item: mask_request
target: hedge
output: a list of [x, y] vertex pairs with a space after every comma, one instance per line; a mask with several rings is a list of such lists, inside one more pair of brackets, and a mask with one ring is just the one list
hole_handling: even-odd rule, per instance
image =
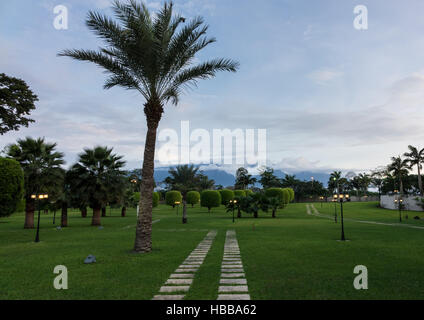
[[218, 207], [220, 207], [222, 201], [220, 192], [212, 190], [206, 190], [201, 193], [201, 207], [205, 207], [208, 208], [209, 213], [211, 209], [211, 208]]
[[159, 206], [159, 204], [160, 196], [158, 192], [153, 192], [153, 208], [155, 208]]
[[270, 188], [265, 191], [265, 194], [267, 197], [278, 198], [281, 205], [283, 205], [285, 204], [284, 191], [282, 188]]
[[20, 165], [17, 161], [10, 159], [0, 158], [0, 217], [4, 217], [9, 216], [16, 211], [22, 199], [24, 191], [24, 176], [23, 171]]
[[222, 190], [219, 191], [219, 192], [221, 196], [221, 203], [222, 205], [226, 205], [231, 201], [229, 200], [233, 200], [235, 195], [233, 191], [232, 190], [224, 189]]
[[187, 203], [192, 205], [193, 206], [199, 203], [200, 201], [200, 193], [196, 191], [191, 191], [187, 193], [186, 197]]
[[177, 205], [174, 203], [178, 202], [182, 203], [182, 196], [180, 192], [178, 191], [168, 191], [165, 196], [165, 200], [166, 204], [173, 207], [173, 208]]
[[246, 191], [244, 190], [235, 190], [234, 193], [235, 196], [238, 197], [246, 197]]
[[290, 199], [291, 199], [289, 188], [284, 188], [283, 191], [283, 201], [284, 205], [286, 205], [290, 203]]
[[250, 196], [254, 194], [254, 192], [252, 190], [248, 189], [245, 190], [246, 196]]
[[289, 202], [293, 202], [295, 198], [295, 193], [293, 189], [291, 188], [287, 188], [288, 192], [289, 192], [290, 196]]

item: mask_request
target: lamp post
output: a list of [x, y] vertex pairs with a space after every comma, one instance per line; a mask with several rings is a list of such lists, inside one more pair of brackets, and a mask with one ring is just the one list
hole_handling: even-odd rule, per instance
[[30, 196], [33, 199], [37, 199], [38, 207], [38, 218], [36, 236], [35, 241], [36, 243], [40, 242], [39, 236], [40, 218], [41, 208], [40, 204], [40, 200], [44, 199], [48, 199], [48, 194], [46, 194], [38, 195], [34, 194]]
[[235, 205], [237, 204], [237, 200], [230, 200], [230, 203], [232, 207], [232, 220], [234, 224], [235, 222], [235, 218], [234, 213]]
[[399, 211], [399, 215], [400, 223], [402, 222], [402, 215], [401, 211], [402, 209], [403, 199], [395, 199], [394, 201], [398, 206]]
[[341, 210], [341, 229], [342, 227], [341, 234], [341, 241], [345, 241], [344, 224], [343, 207], [344, 198], [345, 200], [349, 199], [349, 195], [345, 195], [341, 194], [338, 196], [340, 202]]
[[179, 205], [182, 203], [178, 201], [176, 201], [175, 204], [177, 207], [177, 215], [178, 217], [179, 209]]
[[320, 196], [321, 207], [322, 209], [324, 198], [323, 196]]
[[333, 198], [332, 202], [333, 200], [335, 207], [335, 216], [334, 214], [335, 219], [335, 223], [337, 223], [337, 202], [338, 196], [336, 193], [333, 197]]

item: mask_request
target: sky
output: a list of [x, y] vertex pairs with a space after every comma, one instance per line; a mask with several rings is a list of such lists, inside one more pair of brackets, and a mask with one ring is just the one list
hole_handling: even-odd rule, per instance
[[[232, 58], [241, 64], [238, 73], [223, 73], [211, 80], [200, 82], [198, 87], [184, 94], [178, 106], [167, 105], [159, 129], [173, 129], [179, 131], [181, 121], [190, 121], [191, 129], [267, 129], [267, 162], [273, 168], [289, 171], [313, 170], [327, 172], [336, 170], [361, 172], [388, 164], [390, 157], [405, 153], [409, 144], [424, 148], [424, 55], [424, 2], [420, 0], [397, 1], [387, 0], [358, 1], [344, 0], [267, 0], [263, 1], [241, 0], [175, 0], [176, 11], [188, 19], [201, 14], [210, 26], [208, 34], [217, 38], [217, 42], [204, 50], [197, 58], [199, 62], [218, 57]], [[36, 122], [27, 128], [0, 136], [0, 149], [26, 136], [45, 137], [48, 142], [58, 142], [58, 149], [66, 154], [67, 165], [73, 164], [83, 149], [105, 144], [124, 156], [129, 168], [141, 168], [146, 130], [142, 97], [136, 93], [119, 88], [103, 90], [105, 76], [99, 67], [57, 56], [62, 49], [96, 49], [103, 43], [84, 26], [87, 12], [92, 9], [110, 15], [110, 0], [39, 0], [0, 1], [0, 72], [25, 80], [39, 98], [32, 116]], [[368, 10], [368, 30], [354, 29], [354, 7], [364, 4]], [[53, 25], [56, 5], [64, 5], [68, 10], [68, 30], [56, 30]], [[147, 5], [154, 13], [163, 2], [148, 0]], [[233, 171], [237, 166], [228, 166]]]

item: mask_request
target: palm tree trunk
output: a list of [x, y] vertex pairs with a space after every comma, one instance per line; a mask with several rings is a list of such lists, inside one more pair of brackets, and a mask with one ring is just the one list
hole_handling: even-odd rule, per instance
[[187, 201], [183, 200], [183, 213], [182, 222], [183, 224], [187, 224], [187, 217], [186, 202]]
[[34, 227], [34, 216], [35, 204], [34, 200], [30, 199], [26, 199], [25, 217], [25, 221], [24, 228], [27, 229], [33, 229]]
[[82, 218], [86, 218], [87, 216], [87, 209], [85, 208], [81, 208], [83, 209], [79, 209], [81, 210], [81, 214]]
[[152, 251], [152, 241], [151, 237], [152, 231], [152, 214], [153, 204], [154, 176], [154, 162], [156, 142], [157, 130], [162, 112], [158, 115], [155, 115], [155, 109], [163, 110], [160, 104], [156, 104], [147, 102], [145, 106], [145, 111], [147, 119], [147, 131], [142, 172], [142, 179], [140, 193], [141, 194], [139, 206], [140, 206], [140, 214], [137, 223], [134, 251], [138, 253], [147, 253]]
[[422, 182], [421, 173], [420, 164], [418, 164], [418, 184], [421, 196], [423, 196], [424, 195]]
[[61, 227], [63, 228], [68, 226], [67, 217], [68, 217], [67, 213], [68, 207], [67, 208], [67, 203], [64, 202], [62, 205], [61, 220]]
[[102, 217], [106, 217], [106, 207], [102, 207], [101, 211], [102, 213], [101, 217], [102, 215]]
[[96, 207], [98, 208], [93, 208], [92, 226], [100, 226], [101, 224], [101, 207]]
[[272, 211], [272, 218], [276, 218], [276, 211], [274, 208]]
[[127, 207], [123, 206], [121, 212], [121, 217], [125, 217], [126, 215], [126, 208]]

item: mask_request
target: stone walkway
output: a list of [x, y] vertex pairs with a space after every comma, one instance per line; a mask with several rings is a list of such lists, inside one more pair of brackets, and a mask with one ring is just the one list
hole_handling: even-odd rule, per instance
[[160, 288], [159, 295], [154, 296], [153, 300], [183, 300], [190, 288], [196, 273], [203, 263], [212, 245], [217, 233], [216, 231], [210, 231], [205, 238], [187, 258], [175, 271], [169, 278], [164, 285]]
[[237, 239], [236, 238], [236, 234], [234, 230], [228, 230], [226, 234], [226, 240], [224, 248], [224, 254], [221, 269], [221, 275], [218, 298], [217, 300], [250, 300], [250, 296], [248, 292], [247, 280], [246, 280], [244, 271]]
[[[424, 230], [424, 227], [410, 225], [397, 223], [385, 223], [372, 221], [356, 220], [357, 219], [344, 218], [344, 221], [348, 221], [353, 222], [368, 224], [379, 225], [389, 226], [400, 227]], [[317, 210], [313, 204], [309, 205], [308, 203], [306, 206], [308, 216], [309, 215], [311, 215], [323, 218], [334, 220], [334, 217], [322, 214]], [[311, 211], [312, 208], [313, 214]]]

